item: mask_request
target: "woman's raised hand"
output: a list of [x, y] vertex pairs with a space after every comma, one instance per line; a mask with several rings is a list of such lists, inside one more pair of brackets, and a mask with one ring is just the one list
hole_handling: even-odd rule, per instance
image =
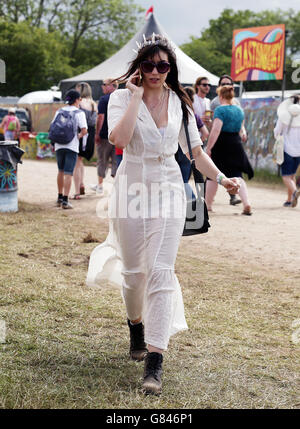
[[127, 88], [133, 93], [131, 94], [135, 94], [141, 97], [142, 98], [144, 91], [143, 85], [139, 86], [140, 82], [140, 71], [137, 69], [128, 79], [126, 84], [126, 88]]
[[232, 194], [237, 194], [239, 190], [240, 186], [239, 179], [237, 178], [223, 178], [221, 182], [222, 185], [226, 188], [227, 192], [229, 192]]

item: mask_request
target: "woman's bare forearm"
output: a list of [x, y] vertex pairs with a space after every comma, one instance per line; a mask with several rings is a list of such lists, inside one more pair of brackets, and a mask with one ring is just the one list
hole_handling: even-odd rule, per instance
[[199, 155], [195, 158], [195, 164], [197, 169], [203, 174], [211, 179], [211, 180], [216, 181], [217, 175], [222, 172], [216, 167], [216, 166], [210, 157], [202, 150], [201, 154], [197, 154]]
[[[216, 181], [217, 176], [220, 172], [221, 173], [209, 156], [202, 150], [201, 146], [198, 146], [193, 149], [192, 149], [194, 160], [195, 158], [195, 165], [196, 167], [200, 172], [214, 181]], [[189, 158], [189, 153], [185, 155]]]

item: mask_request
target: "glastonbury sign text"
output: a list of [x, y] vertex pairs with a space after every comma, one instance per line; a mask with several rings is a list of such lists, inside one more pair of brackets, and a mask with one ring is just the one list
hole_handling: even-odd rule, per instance
[[231, 75], [234, 81], [264, 80], [280, 80], [283, 76], [283, 72], [285, 45], [285, 25], [272, 25], [274, 26], [256, 27], [233, 30], [232, 55]]

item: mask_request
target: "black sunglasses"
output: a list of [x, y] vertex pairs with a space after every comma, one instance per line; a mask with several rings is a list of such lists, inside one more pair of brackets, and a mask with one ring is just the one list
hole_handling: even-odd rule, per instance
[[207, 83], [202, 84], [204, 83], [199, 84], [202, 86], [209, 87], [211, 87], [211, 84]]
[[166, 61], [161, 61], [157, 63], [155, 63], [151, 61], [146, 60], [141, 62], [140, 66], [143, 73], [150, 73], [154, 70], [155, 66], [158, 72], [158, 73], [163, 74], [169, 71], [170, 69], [170, 63], [169, 63]]
[[233, 84], [231, 83], [221, 83], [220, 86], [229, 86], [233, 87]]

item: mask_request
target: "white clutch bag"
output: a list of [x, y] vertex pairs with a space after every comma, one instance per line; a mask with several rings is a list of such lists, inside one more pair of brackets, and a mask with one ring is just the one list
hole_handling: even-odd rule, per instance
[[283, 163], [284, 159], [284, 139], [283, 135], [279, 135], [276, 139], [273, 148], [273, 160], [279, 165], [281, 165]]

